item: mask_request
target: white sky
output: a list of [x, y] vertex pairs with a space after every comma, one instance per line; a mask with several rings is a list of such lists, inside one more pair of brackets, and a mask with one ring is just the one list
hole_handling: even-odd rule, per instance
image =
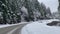
[[51, 12], [55, 12], [59, 10], [57, 9], [59, 4], [58, 1], [59, 0], [37, 0], [41, 3], [42, 2], [47, 6], [45, 7], [50, 7], [51, 11]]

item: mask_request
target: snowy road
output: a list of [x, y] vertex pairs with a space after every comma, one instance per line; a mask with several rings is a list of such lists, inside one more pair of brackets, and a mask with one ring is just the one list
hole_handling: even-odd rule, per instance
[[25, 23], [23, 24], [22, 24], [11, 26], [3, 28], [0, 28], [0, 34], [19, 34], [21, 30], [21, 28], [27, 24], [29, 23]]
[[60, 26], [49, 26], [45, 24], [50, 23], [53, 21], [60, 21], [60, 20], [56, 19], [51, 19], [49, 20], [42, 20], [38, 21], [28, 24], [22, 28], [21, 33], [22, 34], [60, 34]]

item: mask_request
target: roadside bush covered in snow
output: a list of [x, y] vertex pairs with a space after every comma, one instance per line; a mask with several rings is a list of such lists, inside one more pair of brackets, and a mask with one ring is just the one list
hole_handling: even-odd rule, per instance
[[52, 21], [51, 23], [47, 23], [48, 26], [60, 26], [60, 21]]

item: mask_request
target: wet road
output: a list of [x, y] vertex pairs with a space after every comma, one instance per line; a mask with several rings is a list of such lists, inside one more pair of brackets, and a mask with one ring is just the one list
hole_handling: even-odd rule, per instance
[[11, 26], [3, 28], [0, 28], [0, 34], [20, 34], [22, 27], [23, 27], [29, 23], [25, 23], [23, 24], [22, 24]]

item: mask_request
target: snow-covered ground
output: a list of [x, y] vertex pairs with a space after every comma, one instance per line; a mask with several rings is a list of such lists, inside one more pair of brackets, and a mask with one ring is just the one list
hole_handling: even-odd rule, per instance
[[12, 26], [22, 24], [27, 23], [28, 22], [23, 22], [15, 24], [10, 24], [0, 25], [0, 29], [1, 28]]
[[[21, 34], [60, 34], [60, 27], [58, 26], [49, 26], [45, 24], [52, 22], [53, 21], [60, 21], [57, 19], [51, 19], [49, 20], [43, 20], [37, 21], [27, 25], [26, 26], [22, 28]], [[41, 24], [41, 22], [42, 22], [42, 23]]]

